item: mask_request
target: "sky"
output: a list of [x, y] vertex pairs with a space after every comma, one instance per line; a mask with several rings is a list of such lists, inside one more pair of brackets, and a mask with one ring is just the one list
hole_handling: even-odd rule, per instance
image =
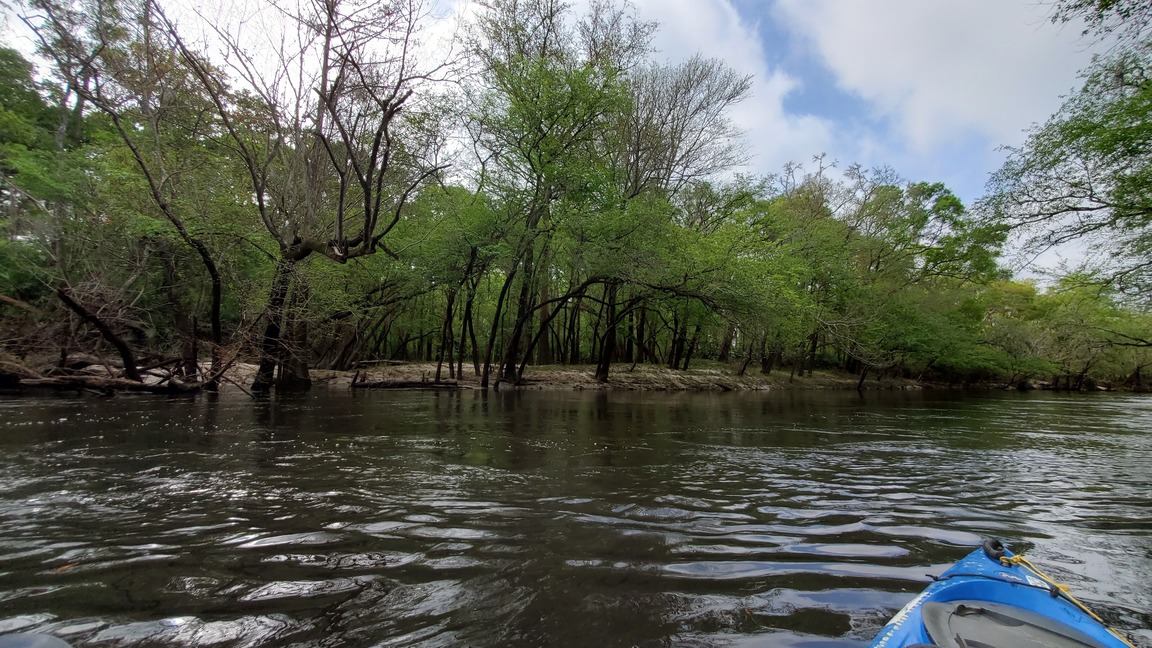
[[[1078, 72], [1089, 65], [1094, 49], [1077, 24], [1055, 25], [1048, 18], [1053, 0], [631, 0], [641, 19], [658, 21], [654, 58], [678, 62], [699, 53], [720, 59], [753, 78], [752, 96], [734, 108], [731, 118], [745, 131], [752, 155], [748, 166], [738, 170], [762, 175], [778, 172], [790, 161], [814, 167], [813, 157], [821, 155], [841, 169], [857, 163], [867, 168], [890, 167], [908, 181], [942, 182], [971, 207], [984, 194], [989, 175], [999, 169], [1006, 156], [1003, 147], [1023, 144], [1028, 127], [1045, 121], [1079, 85]], [[430, 0], [442, 17], [460, 17], [475, 10], [474, 0]], [[1042, 261], [1045, 266], [1060, 262], [1058, 253]], [[570, 0], [578, 12], [589, 0]], [[218, 0], [230, 6], [235, 0]]]
[[1078, 72], [1090, 64], [1092, 49], [1077, 25], [1053, 25], [1048, 19], [1050, 0], [633, 0], [641, 17], [661, 23], [655, 39], [656, 57], [676, 61], [699, 53], [720, 59], [754, 78], [752, 97], [737, 107], [732, 116], [748, 135], [753, 157], [748, 172], [778, 172], [788, 162], [809, 163], [819, 153], [843, 168], [856, 162], [867, 168], [888, 166], [910, 181], [942, 182], [969, 205], [983, 195], [989, 174], [998, 169], [1006, 156], [1001, 147], [1023, 144], [1028, 126], [1045, 121], [1078, 85]]
[[[942, 182], [969, 205], [983, 195], [989, 175], [1000, 167], [1005, 157], [1002, 147], [1023, 144], [1027, 127], [1045, 121], [1078, 86], [1078, 72], [1088, 65], [1093, 51], [1078, 25], [1053, 25], [1048, 17], [1052, 0], [631, 0], [641, 19], [658, 21], [654, 57], [675, 62], [698, 54], [721, 59], [753, 79], [752, 96], [736, 107], [731, 116], [747, 135], [752, 157], [746, 172], [765, 174], [777, 172], [788, 162], [812, 164], [812, 157], [823, 154], [840, 169], [856, 163], [868, 168], [890, 167], [909, 181]], [[431, 0], [452, 16], [474, 10], [473, 0]], [[578, 12], [589, 0], [571, 0]]]

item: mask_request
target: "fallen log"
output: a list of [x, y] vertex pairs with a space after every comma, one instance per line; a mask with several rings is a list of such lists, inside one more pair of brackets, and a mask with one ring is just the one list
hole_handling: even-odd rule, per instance
[[[159, 380], [151, 382], [137, 381], [127, 378], [106, 375], [78, 374], [43, 376], [45, 375], [23, 373], [18, 376], [11, 376], [20, 379], [4, 382], [0, 386], [9, 387], [37, 389], [50, 389], [64, 391], [90, 391], [111, 395], [117, 391], [126, 391], [168, 395], [179, 394], [192, 394], [208, 389], [215, 389], [216, 381], [220, 380], [235, 361], [234, 356], [215, 372], [200, 381], [182, 379], [174, 375], [160, 376], [150, 374], [148, 376]], [[172, 360], [160, 364], [173, 364]]]
[[29, 368], [17, 359], [0, 352], [0, 387], [7, 388], [19, 387], [19, 380], [41, 378], [40, 374]]
[[18, 384], [20, 388], [41, 388], [61, 390], [90, 390], [109, 394], [116, 391], [132, 391], [159, 394], [170, 394], [193, 393], [202, 390], [202, 383], [185, 383], [172, 379], [160, 384], [150, 384], [123, 378], [91, 376], [61, 376], [57, 377], [33, 378], [21, 379]]
[[7, 304], [21, 309], [33, 314], [39, 314], [39, 310], [23, 301], [1, 294], [0, 295], [0, 303]]
[[356, 363], [357, 368], [369, 368], [382, 365], [389, 366], [401, 366], [413, 364], [409, 361], [393, 360], [383, 359], [381, 360], [361, 360]]
[[123, 371], [128, 379], [139, 382], [143, 380], [138, 369], [134, 353], [131, 348], [107, 323], [76, 300], [66, 288], [59, 288], [56, 292], [59, 299], [70, 309], [78, 315], [85, 321], [91, 324], [100, 332], [102, 337], [118, 351], [123, 364]]
[[438, 382], [416, 381], [379, 381], [369, 382], [365, 381], [352, 383], [351, 387], [359, 389], [414, 389], [437, 390], [449, 390], [461, 388], [457, 381], [444, 381]]

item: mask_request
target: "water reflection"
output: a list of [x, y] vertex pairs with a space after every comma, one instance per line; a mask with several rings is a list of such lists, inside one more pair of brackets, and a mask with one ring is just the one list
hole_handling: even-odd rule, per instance
[[[313, 646], [861, 645], [936, 572], [941, 571], [984, 535], [1000, 536], [1025, 549], [1118, 625], [1133, 630], [1152, 625], [1152, 540], [1148, 524], [1152, 402], [1135, 397], [1022, 395], [776, 393], [742, 394], [437, 392], [318, 394], [257, 402], [223, 397], [177, 402], [145, 398], [0, 401], [0, 632], [38, 629], [91, 646]], [[1137, 638], [1152, 647], [1152, 633]]]

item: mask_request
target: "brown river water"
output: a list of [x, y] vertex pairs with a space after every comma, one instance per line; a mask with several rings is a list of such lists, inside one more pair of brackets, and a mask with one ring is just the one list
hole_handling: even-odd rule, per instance
[[240, 397], [167, 400], [153, 397], [0, 399], [0, 632], [48, 631], [78, 646], [471, 646], [772, 646], [864, 646], [893, 613], [983, 537], [996, 536], [1029, 557], [1144, 648], [1152, 643], [1152, 397], [1132, 395], [787, 392], [707, 394], [550, 392], [507, 393], [321, 392], [259, 403]]

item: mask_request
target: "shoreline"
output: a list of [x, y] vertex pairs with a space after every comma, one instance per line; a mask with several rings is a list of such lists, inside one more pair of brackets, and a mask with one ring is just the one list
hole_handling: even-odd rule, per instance
[[[699, 367], [684, 371], [653, 365], [625, 365], [612, 371], [606, 383], [595, 381], [595, 365], [562, 366], [558, 365], [530, 366], [526, 368], [523, 384], [500, 383], [498, 390], [540, 391], [556, 390], [589, 391], [756, 391], [825, 389], [834, 390], [856, 390], [860, 376], [835, 371], [817, 370], [811, 377], [791, 376], [788, 371], [775, 371], [767, 376], [755, 370], [739, 376], [737, 366], [703, 362]], [[436, 365], [431, 362], [378, 366], [357, 371], [311, 370], [313, 388], [330, 389], [350, 389], [354, 387], [368, 389], [409, 389], [432, 388], [482, 389], [471, 366], [465, 366], [463, 376], [449, 379], [446, 365], [441, 372], [441, 382], [435, 382]], [[937, 388], [959, 388], [899, 378], [867, 379], [861, 388], [865, 390], [915, 390]], [[238, 365], [233, 379], [245, 385], [240, 376], [251, 376], [247, 365]]]
[[[790, 370], [777, 370], [766, 376], [757, 369], [739, 375], [739, 365], [704, 360], [689, 370], [673, 370], [663, 366], [621, 364], [611, 372], [607, 383], [595, 380], [595, 364], [527, 366], [523, 382], [518, 385], [506, 382], [488, 387], [494, 391], [651, 391], [674, 392], [789, 391], [821, 390], [844, 391], [920, 391], [924, 390], [967, 391], [1009, 391], [1052, 390], [1052, 384], [1033, 379], [1011, 385], [990, 381], [972, 382], [927, 381], [898, 377], [870, 377], [861, 382], [859, 375], [835, 370], [814, 370], [811, 375], [792, 374]], [[389, 361], [356, 370], [311, 369], [309, 387], [277, 389], [283, 393], [317, 390], [483, 390], [472, 366], [466, 365], [462, 376], [450, 377], [446, 364], [442, 369], [440, 382], [435, 380], [436, 364], [431, 362], [399, 362]], [[164, 376], [153, 372], [146, 373], [144, 388], [117, 376], [112, 367], [105, 364], [91, 366], [77, 373], [78, 384], [48, 380], [31, 380], [0, 386], [0, 393], [31, 394], [49, 391], [85, 391], [106, 396], [116, 392], [150, 392], [156, 394], [197, 393], [197, 390], [164, 390]], [[219, 393], [255, 396], [249, 388], [257, 371], [257, 364], [240, 362], [233, 365], [224, 373], [219, 385]], [[1139, 393], [1146, 390], [1136, 386], [1095, 385], [1081, 390], [1058, 389], [1079, 392], [1114, 391]]]

